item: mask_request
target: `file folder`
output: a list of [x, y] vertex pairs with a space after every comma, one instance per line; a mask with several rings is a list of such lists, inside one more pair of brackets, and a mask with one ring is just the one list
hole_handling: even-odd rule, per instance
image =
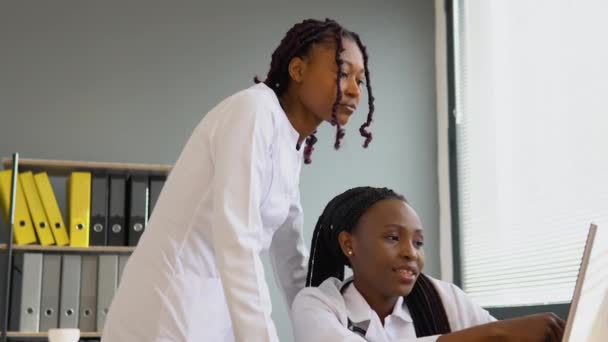
[[108, 177], [105, 175], [98, 175], [93, 176], [92, 180], [91, 195], [91, 204], [90, 237], [90, 246], [103, 246], [107, 245], [108, 234], [107, 230], [108, 224]]
[[148, 191], [148, 180], [146, 176], [134, 175], [129, 178], [129, 215], [128, 246], [136, 246], [144, 231], [147, 224], [148, 212], [148, 200], [149, 196]]
[[43, 254], [42, 283], [40, 311], [40, 332], [45, 332], [51, 329], [58, 328], [59, 303], [60, 293], [61, 269], [61, 256], [58, 254]]
[[149, 189], [149, 204], [148, 217], [151, 215], [154, 208], [159, 197], [166, 178], [163, 176], [151, 176], [149, 182], [150, 180]]
[[[32, 244], [37, 242], [37, 240], [31, 220], [26, 201], [19, 178], [17, 176], [16, 199], [14, 214], [14, 221], [13, 240], [15, 244], [20, 245]], [[7, 224], [10, 224], [9, 219], [10, 219], [11, 183], [12, 170], [0, 171], [0, 202]]]
[[68, 180], [68, 207], [70, 227], [69, 229], [70, 237], [70, 246], [75, 247], [89, 247], [89, 232], [91, 200], [91, 174], [88, 172], [72, 172]]
[[45, 212], [53, 234], [56, 245], [61, 246], [69, 245], [69, 238], [67, 229], [64, 223], [63, 215], [62, 214], [57, 201], [56, 196], [48, 176], [46, 172], [34, 174], [34, 178], [39, 195]]
[[118, 260], [119, 264], [118, 269], [118, 273], [117, 286], [120, 284], [124, 270], [129, 258], [129, 255], [123, 254], [121, 255], [119, 255]]
[[22, 254], [16, 254], [13, 261], [11, 306], [10, 329], [14, 331], [25, 332], [39, 332], [40, 309], [41, 293], [42, 271], [42, 254], [38, 253], [24, 253]]
[[108, 226], [109, 227], [108, 234], [108, 245], [117, 246], [125, 246], [127, 241], [126, 240], [127, 236], [125, 211], [126, 193], [126, 177], [121, 175], [110, 175], [110, 194]]
[[97, 330], [102, 331], [113, 297], [117, 287], [118, 265], [118, 255], [100, 255], [99, 258], [98, 281], [98, 299], [97, 306], [98, 310], [97, 315]]
[[[0, 308], [4, 308], [0, 311], [0, 322], [4, 323], [5, 321], [5, 314], [4, 310], [5, 306], [5, 300], [4, 296], [0, 296]], [[6, 292], [4, 292], [6, 288], [6, 280], [3, 278], [0, 282], [0, 294], [4, 294]], [[0, 268], [1, 268], [3, 272], [7, 272], [10, 271], [6, 269], [6, 264], [3, 264]], [[10, 311], [6, 313], [10, 318]], [[9, 323], [9, 327], [8, 327], [10, 330], [10, 320]], [[10, 302], [10, 297], [9, 299], [9, 304]], [[9, 284], [9, 286], [11, 285], [13, 284]]]
[[60, 305], [59, 328], [78, 328], [79, 309], [80, 289], [81, 267], [81, 255], [66, 254], [62, 256], [61, 282], [60, 299]]
[[95, 255], [86, 255], [82, 257], [80, 304], [79, 329], [83, 332], [96, 332], [97, 295], [97, 283], [98, 261], [98, 257]]
[[32, 172], [24, 172], [18, 175], [21, 182], [27, 205], [31, 216], [32, 222], [40, 244], [46, 246], [55, 244], [54, 238], [47, 219], [34, 179]]

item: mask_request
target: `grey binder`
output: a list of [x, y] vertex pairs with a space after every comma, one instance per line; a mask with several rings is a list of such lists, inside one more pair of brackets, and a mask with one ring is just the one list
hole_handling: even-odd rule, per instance
[[117, 284], [120, 284], [121, 278], [122, 280], [122, 275], [124, 271], [124, 267], [125, 267], [129, 257], [129, 255], [123, 254], [124, 255], [119, 255], [118, 264], [119, 262], [118, 269], [118, 275]]
[[61, 285], [60, 298], [60, 305], [59, 328], [78, 328], [78, 317], [79, 309], [80, 289], [81, 267], [81, 256], [67, 254], [62, 257]]
[[149, 202], [148, 215], [150, 216], [155, 206], [165, 182], [166, 177], [162, 176], [150, 176], [149, 179]]
[[148, 177], [143, 175], [134, 175], [129, 178], [128, 187], [128, 234], [127, 232], [129, 246], [136, 246], [144, 232], [147, 224], [148, 216], [148, 206], [149, 192]]
[[[5, 300], [4, 295], [0, 295], [0, 321], [3, 326], [4, 322], [5, 315], [4, 311], [5, 305]], [[6, 280], [7, 279], [4, 278], [0, 279], [0, 294], [4, 294], [5, 292], [4, 293], [6, 286]], [[7, 266], [5, 262], [1, 262], [0, 265], [0, 274], [8, 274]], [[3, 243], [1, 242], [2, 240], [0, 236], [0, 238], [0, 243]], [[0, 225], [0, 229], [2, 229], [1, 224]], [[0, 220], [1, 223], [3, 221], [1, 220]], [[2, 233], [0, 233], [1, 237]], [[6, 327], [9, 328], [11, 327]], [[1, 332], [0, 335], [1, 337]]]
[[60, 295], [61, 267], [61, 256], [57, 254], [44, 254], [43, 257], [42, 282], [40, 313], [40, 332], [46, 332], [50, 329], [58, 328], [59, 299]]
[[98, 257], [95, 255], [86, 255], [82, 257], [81, 286], [80, 298], [79, 321], [78, 326], [81, 332], [96, 332], [97, 292]]
[[108, 176], [106, 175], [95, 174], [92, 179], [91, 192], [91, 206], [89, 240], [91, 246], [103, 246], [107, 245], [108, 233], [107, 234], [108, 216]]
[[126, 178], [122, 175], [111, 175], [110, 178], [109, 205], [108, 228], [108, 245], [115, 246], [125, 246], [127, 241], [126, 212]]
[[10, 325], [10, 329], [14, 331], [25, 332], [39, 332], [40, 308], [42, 273], [42, 254], [36, 253], [24, 253], [14, 255], [14, 260], [12, 274], [12, 285]]
[[118, 267], [118, 255], [100, 255], [99, 258], [98, 281], [97, 316], [97, 330], [102, 331], [109, 308], [117, 287]]

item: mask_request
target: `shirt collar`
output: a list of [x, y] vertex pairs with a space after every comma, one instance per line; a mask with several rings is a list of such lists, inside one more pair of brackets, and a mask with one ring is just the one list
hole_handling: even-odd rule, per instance
[[[265, 83], [261, 82], [261, 83], [254, 85], [254, 87], [259, 87], [264, 90], [268, 92], [272, 99], [274, 105], [279, 114], [280, 120], [282, 120], [284, 125], [288, 127], [288, 131], [290, 141], [294, 147], [294, 151], [299, 140], [300, 136], [299, 132], [295, 129], [289, 120], [286, 113], [283, 109], [275, 92], [269, 87]], [[303, 148], [302, 146], [298, 152], [302, 152]]]
[[402, 297], [399, 297], [393, 309], [392, 315], [398, 317], [403, 320], [403, 321], [412, 323], [414, 321], [413, 320], [410, 314], [409, 309], [404, 301], [404, 297], [400, 296]]
[[[362, 323], [366, 321], [370, 321], [372, 316], [376, 314], [364, 298], [356, 288], [352, 282], [351, 282], [344, 291], [343, 294], [347, 315], [350, 320], [354, 323]], [[399, 297], [392, 311], [391, 316], [397, 317], [406, 322], [413, 322], [413, 321], [408, 308], [404, 301], [403, 297]], [[352, 280], [351, 278], [343, 283], [343, 285]]]

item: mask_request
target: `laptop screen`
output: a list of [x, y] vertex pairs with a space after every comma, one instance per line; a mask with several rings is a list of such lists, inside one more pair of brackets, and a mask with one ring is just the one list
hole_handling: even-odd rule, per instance
[[571, 308], [563, 341], [568, 342], [603, 342], [608, 341], [608, 230], [604, 227], [599, 228], [592, 224], [584, 254]]

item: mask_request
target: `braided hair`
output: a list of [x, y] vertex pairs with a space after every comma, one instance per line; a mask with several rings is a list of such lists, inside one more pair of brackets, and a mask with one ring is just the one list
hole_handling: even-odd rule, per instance
[[[408, 203], [406, 199], [389, 188], [357, 187], [340, 194], [330, 201], [319, 218], [314, 230], [306, 286], [317, 286], [327, 279], [333, 277], [344, 280], [344, 272], [345, 266], [350, 266], [349, 260], [341, 250], [338, 237], [342, 230], [351, 233], [364, 213], [377, 202], [388, 199], [397, 199]], [[445, 309], [437, 291], [427, 276], [420, 274], [410, 294], [404, 297], [404, 301], [407, 305], [413, 320], [417, 337], [421, 337], [449, 333], [451, 330]]]
[[[290, 79], [288, 68], [290, 62], [293, 58], [306, 56], [310, 51], [314, 43], [318, 43], [332, 41], [336, 43], [336, 50], [335, 61], [338, 67], [338, 76], [341, 72], [343, 63], [341, 56], [343, 49], [342, 39], [346, 38], [353, 40], [358, 46], [363, 56], [369, 109], [366, 120], [359, 129], [361, 135], [365, 138], [363, 147], [367, 148], [372, 139], [372, 134], [368, 129], [372, 122], [374, 109], [374, 98], [372, 92], [368, 67], [368, 53], [357, 34], [344, 28], [334, 20], [328, 19], [322, 21], [311, 19], [307, 19], [293, 26], [286, 34], [272, 55], [269, 72], [263, 82], [272, 89], [279, 98], [287, 91]], [[336, 100], [332, 107], [332, 125], [336, 126], [336, 133], [334, 148], [339, 150], [345, 131], [337, 121], [336, 114], [341, 98], [342, 93], [339, 76], [336, 81], [337, 87]], [[314, 131], [306, 140], [306, 146], [304, 152], [305, 163], [310, 164], [314, 144], [318, 141]], [[253, 81], [260, 84], [262, 81], [256, 76]]]

